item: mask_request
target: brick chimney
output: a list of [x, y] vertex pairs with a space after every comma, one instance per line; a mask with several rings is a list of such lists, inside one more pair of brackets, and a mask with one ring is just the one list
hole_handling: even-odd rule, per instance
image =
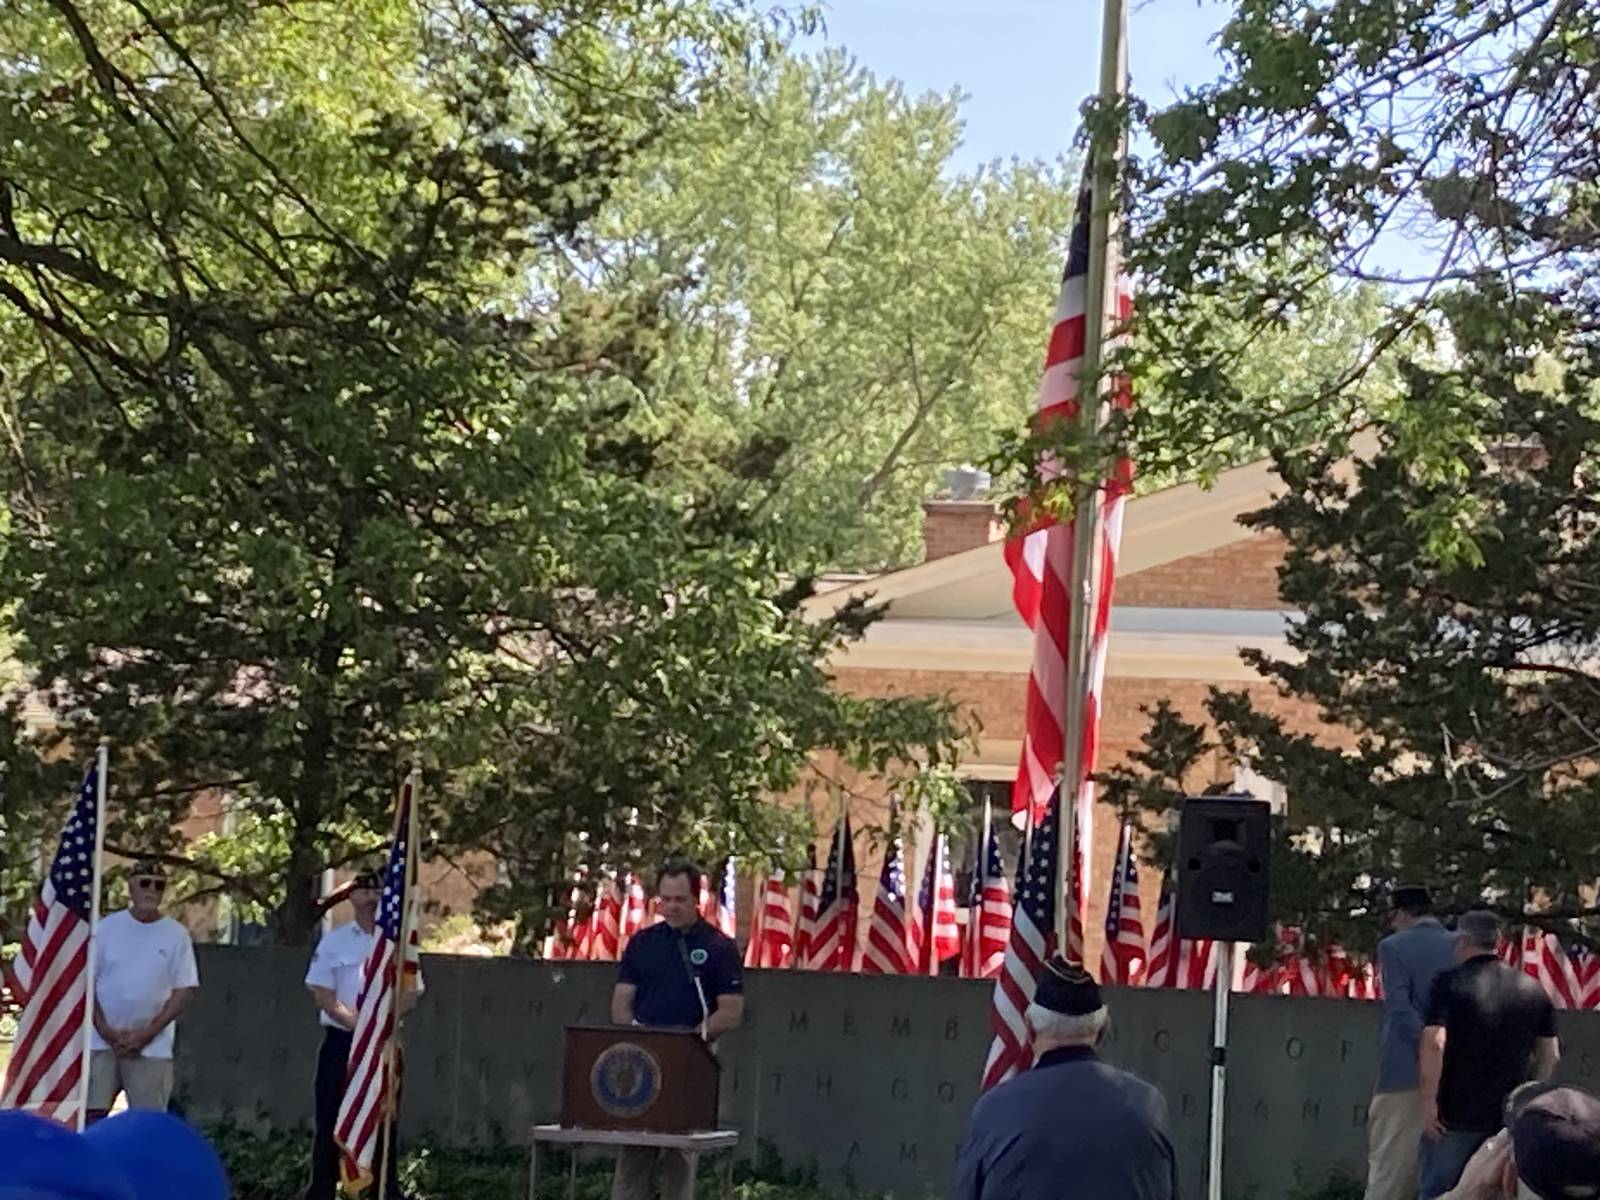
[[923, 503], [924, 519], [924, 561], [931, 561], [991, 543], [1005, 536], [1005, 522], [996, 503], [988, 497], [989, 473], [967, 466], [944, 472], [943, 487]]

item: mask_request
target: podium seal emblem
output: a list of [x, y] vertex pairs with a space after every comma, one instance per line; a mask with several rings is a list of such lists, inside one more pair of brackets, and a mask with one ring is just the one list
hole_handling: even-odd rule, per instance
[[659, 1061], [651, 1052], [636, 1043], [618, 1042], [597, 1057], [591, 1070], [590, 1080], [592, 1096], [601, 1109], [611, 1116], [622, 1118], [637, 1116], [650, 1108], [658, 1098], [661, 1090], [662, 1073]]

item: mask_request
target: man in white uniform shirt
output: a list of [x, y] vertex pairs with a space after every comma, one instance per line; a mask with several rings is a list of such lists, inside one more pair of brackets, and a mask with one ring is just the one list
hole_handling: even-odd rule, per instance
[[[314, 1082], [315, 1127], [309, 1184], [303, 1200], [333, 1200], [339, 1180], [339, 1152], [334, 1138], [360, 996], [364, 966], [377, 940], [377, 913], [381, 897], [381, 880], [375, 872], [362, 872], [353, 879], [348, 896], [354, 920], [327, 930], [318, 943], [305, 980], [318, 1006], [323, 1035]], [[397, 1138], [389, 1138], [388, 1200], [400, 1197], [397, 1164]], [[415, 991], [401, 994], [400, 1013], [412, 1007], [425, 986], [419, 973]]]
[[174, 1020], [190, 1001], [199, 984], [191, 937], [182, 925], [159, 911], [168, 881], [159, 862], [140, 861], [129, 875], [130, 907], [99, 920], [95, 948], [94, 1019], [88, 1105], [91, 1112], [108, 1112], [121, 1092], [132, 1109], [166, 1110], [173, 1090]]

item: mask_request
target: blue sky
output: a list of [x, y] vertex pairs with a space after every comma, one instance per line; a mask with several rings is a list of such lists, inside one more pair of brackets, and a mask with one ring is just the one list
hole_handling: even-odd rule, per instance
[[[826, 11], [827, 43], [846, 47], [879, 76], [899, 78], [913, 92], [945, 92], [958, 85], [969, 97], [963, 106], [967, 137], [956, 166], [966, 169], [997, 158], [1051, 158], [1070, 149], [1081, 102], [1097, 88], [1101, 0], [833, 0]], [[1155, 104], [1171, 99], [1179, 88], [1208, 81], [1219, 69], [1212, 40], [1229, 9], [1215, 0], [1132, 0], [1129, 22], [1130, 67], [1135, 91]]]

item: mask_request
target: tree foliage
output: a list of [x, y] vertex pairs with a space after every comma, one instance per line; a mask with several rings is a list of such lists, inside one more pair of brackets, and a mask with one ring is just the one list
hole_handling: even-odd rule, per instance
[[40, 1], [12, 7], [0, 35], [0, 336], [6, 346], [0, 392], [9, 529], [0, 552], [0, 592], [15, 599], [17, 650], [58, 721], [39, 744], [12, 722], [4, 805], [8, 846], [49, 826], [41, 799], [65, 795], [76, 754], [103, 734], [114, 743], [114, 845], [178, 850], [178, 822], [202, 794], [225, 798], [236, 834], [180, 856], [204, 883], [270, 911], [278, 937], [295, 941], [312, 928], [316, 877], [381, 845], [396, 783], [413, 757], [427, 768], [432, 853], [489, 851], [500, 867], [489, 910], [524, 917], [529, 939], [582, 859], [627, 864], [734, 830], [740, 849], [769, 849], [800, 816], [765, 804], [819, 747], [884, 766], [944, 758], [955, 728], [940, 701], [859, 702], [832, 695], [818, 661], [871, 619], [862, 609], [807, 627], [769, 519], [725, 481], [686, 477], [634, 416], [664, 385], [658, 338], [672, 320], [674, 280], [571, 288], [555, 261], [580, 253], [622, 168], [681, 113], [726, 85], [733, 67], [761, 58], [781, 30], [743, 4], [576, 0], [550, 6], [369, 0], [343, 5]]

